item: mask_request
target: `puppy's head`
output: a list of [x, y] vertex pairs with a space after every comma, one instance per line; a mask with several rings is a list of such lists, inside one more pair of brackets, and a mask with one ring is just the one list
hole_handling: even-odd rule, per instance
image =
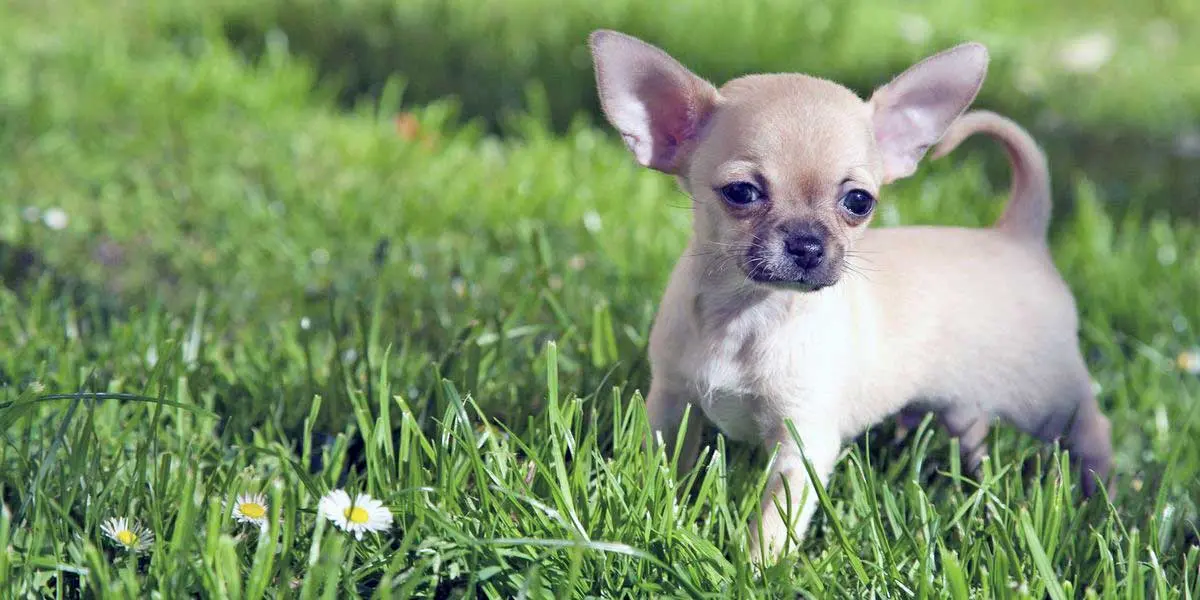
[[803, 290], [817, 290], [838, 282], [853, 244], [871, 220], [881, 185], [912, 174], [924, 154], [973, 100], [985, 77], [988, 57], [983, 45], [963, 44], [918, 63], [878, 90], [865, 102], [842, 85], [800, 74], [749, 75], [730, 81], [719, 89], [694, 74], [660, 49], [620, 33], [599, 30], [590, 36], [601, 107], [641, 165], [676, 176], [694, 201], [697, 250], [726, 264], [736, 264], [747, 278], [757, 284]]

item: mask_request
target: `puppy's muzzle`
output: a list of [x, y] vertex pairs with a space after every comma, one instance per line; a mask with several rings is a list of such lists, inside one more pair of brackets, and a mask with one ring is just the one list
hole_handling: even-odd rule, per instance
[[831, 242], [829, 230], [820, 222], [808, 220], [783, 222], [773, 227], [769, 234], [759, 234], [760, 237], [772, 239], [770, 243], [755, 245], [747, 255], [747, 264], [753, 267], [746, 270], [751, 279], [764, 284], [804, 290], [816, 290], [837, 282], [841, 249]]

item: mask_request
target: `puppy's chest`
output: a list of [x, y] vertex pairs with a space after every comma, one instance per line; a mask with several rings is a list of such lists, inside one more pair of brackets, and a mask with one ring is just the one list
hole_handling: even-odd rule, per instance
[[781, 323], [774, 326], [739, 327], [734, 324], [689, 354], [699, 404], [709, 419], [731, 438], [747, 441], [758, 441], [778, 428], [784, 415], [795, 414], [796, 408], [817, 403], [822, 391], [834, 388], [836, 375], [830, 368], [827, 333], [820, 327], [804, 327], [802, 323]]

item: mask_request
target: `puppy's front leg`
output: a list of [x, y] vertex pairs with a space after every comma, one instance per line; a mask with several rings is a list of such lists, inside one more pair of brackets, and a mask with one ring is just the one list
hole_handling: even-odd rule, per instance
[[784, 425], [768, 442], [768, 450], [779, 447], [779, 452], [772, 466], [761, 506], [761, 521], [751, 525], [751, 552], [753, 560], [775, 559], [784, 554], [791, 540], [797, 547], [802, 539], [818, 502], [816, 493], [812, 486], [803, 459], [807, 458], [823, 486], [828, 482], [841, 447], [841, 439], [835, 427], [827, 423], [797, 423], [796, 428], [803, 450]]
[[660, 435], [666, 448], [668, 459], [674, 451], [680, 427], [687, 413], [686, 431], [679, 452], [677, 473], [681, 475], [686, 474], [693, 467], [698, 456], [704, 423], [699, 407], [690, 402], [690, 395], [682, 390], [682, 386], [675, 386], [665, 381], [652, 381], [651, 388], [647, 398], [647, 411], [651, 435]]

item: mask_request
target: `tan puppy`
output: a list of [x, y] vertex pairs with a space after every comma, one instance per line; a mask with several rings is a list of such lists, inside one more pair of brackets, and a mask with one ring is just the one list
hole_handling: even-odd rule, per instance
[[[1097, 406], [1078, 345], [1076, 308], [1071, 294], [1054, 267], [1045, 241], [1051, 202], [1044, 155], [1018, 126], [991, 113], [970, 113], [953, 124], [973, 100], [984, 79], [989, 55], [981, 44], [964, 44], [922, 61], [876, 91], [867, 103], [839, 84], [799, 74], [749, 75], [715, 88], [657, 48], [618, 32], [596, 31], [590, 38], [602, 108], [640, 164], [675, 176], [694, 202], [694, 236], [671, 277], [650, 338], [652, 380], [647, 402], [651, 424], [668, 444], [675, 440], [688, 405], [693, 407], [680, 453], [687, 469], [697, 457], [703, 415], [731, 438], [759, 442], [778, 450], [751, 543], [757, 558], [774, 557], [802, 538], [815, 506], [801, 452], [824, 481], [830, 475], [843, 443], [897, 412], [936, 411], [974, 468], [982, 457], [989, 424], [997, 416], [1046, 441], [1062, 436], [1084, 468], [1086, 494], [1108, 476], [1111, 459], [1109, 424]], [[925, 152], [947, 134], [942, 153], [978, 129], [1006, 143], [1014, 168], [1013, 197], [1002, 219], [990, 229], [919, 227], [867, 229], [882, 185], [912, 174]]]

